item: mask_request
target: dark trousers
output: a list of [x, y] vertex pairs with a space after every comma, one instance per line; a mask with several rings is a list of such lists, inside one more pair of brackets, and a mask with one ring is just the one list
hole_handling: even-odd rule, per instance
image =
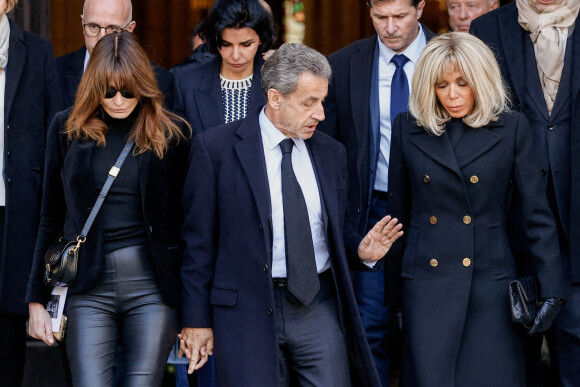
[[22, 383], [25, 362], [26, 340], [26, 324], [27, 316], [15, 314], [4, 311], [0, 311], [0, 371], [1, 385], [9, 387], [20, 387]]
[[344, 387], [351, 386], [348, 358], [345, 338], [340, 325], [336, 291], [331, 270], [327, 270], [319, 276], [320, 280], [320, 290], [310, 305], [304, 305], [295, 298], [288, 290], [287, 286], [274, 286], [275, 316], [278, 344], [278, 354], [280, 366], [280, 386], [284, 387], [293, 386], [323, 386]]
[[74, 386], [112, 386], [114, 380], [113, 369], [118, 342], [122, 341], [123, 349], [123, 374], [120, 378], [125, 386], [152, 386], [161, 385], [167, 359], [175, 339], [177, 331], [178, 312], [164, 303], [145, 246], [132, 246], [113, 251], [106, 255], [101, 277], [97, 285], [83, 293], [68, 296], [64, 312], [68, 317], [68, 325], [66, 335], [66, 344]]
[[[388, 345], [389, 307], [385, 305], [385, 283], [382, 262], [378, 262], [374, 270], [370, 271], [351, 271], [351, 277], [358, 306], [366, 337], [372, 352], [375, 363], [382, 385], [385, 386], [390, 386], [390, 364], [388, 354]], [[368, 231], [381, 219], [387, 214], [387, 199], [385, 193], [375, 192], [371, 201], [369, 210]]]

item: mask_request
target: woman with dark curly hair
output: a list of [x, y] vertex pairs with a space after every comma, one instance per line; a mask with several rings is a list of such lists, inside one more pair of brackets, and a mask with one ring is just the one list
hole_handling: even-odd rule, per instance
[[275, 38], [275, 32], [272, 17], [259, 0], [216, 0], [207, 18], [202, 24], [200, 35], [210, 51], [218, 55], [213, 61], [197, 67], [184, 70], [176, 75], [176, 95], [175, 110], [191, 124], [194, 134], [200, 133], [210, 128], [244, 118], [248, 112], [265, 104], [264, 97], [260, 89], [260, 70], [264, 61], [261, 55], [269, 50]]
[[179, 275], [183, 251], [179, 233], [182, 222], [181, 197], [187, 168], [188, 142], [181, 128], [186, 125], [181, 119], [163, 108], [163, 94], [159, 91], [151, 65], [144, 51], [132, 34], [123, 32], [105, 36], [96, 45], [80, 85], [74, 107], [56, 115], [48, 133], [44, 179], [44, 191], [40, 225], [27, 297], [30, 313], [30, 335], [50, 345], [54, 343], [50, 318], [44, 308], [51, 290], [43, 284], [44, 255], [51, 244], [64, 234], [65, 240], [73, 240], [79, 235], [89, 213], [115, 162], [128, 140], [134, 140], [133, 150], [129, 152], [80, 250], [77, 278], [69, 288], [65, 307], [68, 323], [65, 339], [74, 386], [112, 386], [116, 347], [123, 342], [124, 368], [124, 385], [160, 385], [168, 356], [176, 337], [181, 291]]

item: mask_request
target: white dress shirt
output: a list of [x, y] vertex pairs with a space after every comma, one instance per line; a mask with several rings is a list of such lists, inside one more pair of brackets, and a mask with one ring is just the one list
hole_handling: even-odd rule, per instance
[[[383, 44], [379, 37], [377, 37], [379, 49], [379, 64], [378, 68], [379, 78], [379, 97], [380, 119], [380, 141], [374, 189], [379, 191], [388, 192], [388, 171], [390, 154], [391, 138], [391, 118], [390, 114], [391, 94], [391, 85], [393, 76], [396, 69], [395, 63], [391, 63], [392, 56], [399, 53], [392, 50]], [[411, 95], [412, 79], [417, 62], [426, 44], [426, 37], [419, 23], [419, 33], [412, 43], [402, 52], [409, 60], [403, 67], [409, 84], [409, 95]]]
[[[279, 143], [287, 138], [284, 134], [277, 129], [267, 117], [262, 109], [259, 118], [269, 186], [270, 192], [273, 239], [272, 254], [272, 278], [283, 278], [287, 277], [285, 249], [284, 226], [284, 215], [282, 193], [281, 169], [282, 155]], [[329, 255], [326, 238], [326, 232], [322, 217], [321, 199], [313, 166], [306, 144], [302, 139], [293, 138], [295, 145], [292, 150], [292, 161], [293, 169], [304, 196], [306, 203], [312, 236], [317, 270], [319, 274], [330, 267]]]

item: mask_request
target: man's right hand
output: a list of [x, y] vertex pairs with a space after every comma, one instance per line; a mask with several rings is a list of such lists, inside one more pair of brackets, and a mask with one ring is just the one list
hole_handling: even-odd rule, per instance
[[200, 369], [208, 361], [208, 356], [213, 354], [213, 332], [211, 328], [190, 328], [184, 327], [178, 336], [180, 340], [180, 347], [178, 356], [182, 357], [184, 353], [189, 360], [189, 364], [188, 373], [191, 374], [196, 370]]
[[52, 330], [51, 317], [42, 304], [31, 302], [29, 305], [29, 335], [34, 338], [39, 339], [49, 345], [53, 345], [55, 341]]

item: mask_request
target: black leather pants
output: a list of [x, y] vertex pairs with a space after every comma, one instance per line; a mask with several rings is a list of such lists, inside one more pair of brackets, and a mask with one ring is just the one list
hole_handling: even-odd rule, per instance
[[112, 386], [116, 348], [120, 341], [123, 346], [123, 364], [124, 374], [119, 377], [124, 386], [159, 386], [162, 381], [167, 359], [177, 334], [178, 312], [164, 303], [145, 246], [132, 246], [113, 251], [105, 256], [105, 262], [99, 282], [87, 292], [68, 296], [64, 312], [68, 317], [68, 324], [65, 338], [74, 386]]

